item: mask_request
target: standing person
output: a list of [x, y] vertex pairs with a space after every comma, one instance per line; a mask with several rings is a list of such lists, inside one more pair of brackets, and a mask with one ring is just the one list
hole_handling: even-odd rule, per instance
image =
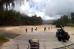
[[31, 28], [31, 32], [33, 32], [33, 28]]
[[25, 29], [26, 31], [27, 33], [27, 28]]
[[44, 31], [46, 31], [46, 27], [44, 27]]
[[37, 26], [35, 30], [37, 31]]

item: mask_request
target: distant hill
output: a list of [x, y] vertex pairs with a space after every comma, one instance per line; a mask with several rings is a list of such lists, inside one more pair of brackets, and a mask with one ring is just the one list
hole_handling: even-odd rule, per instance
[[43, 24], [52, 24], [54, 20], [43, 20]]

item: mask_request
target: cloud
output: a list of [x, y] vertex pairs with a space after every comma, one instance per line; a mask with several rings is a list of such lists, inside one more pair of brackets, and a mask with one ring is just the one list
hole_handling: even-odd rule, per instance
[[48, 15], [56, 17], [54, 16], [58, 15], [62, 15], [66, 14], [67, 15], [72, 12], [74, 12], [74, 0], [49, 0], [48, 4], [46, 8], [45, 13]]
[[[74, 12], [74, 0], [27, 0], [29, 1], [24, 0], [23, 2], [24, 3], [20, 5], [18, 1], [16, 4], [16, 8], [14, 8], [22, 13], [25, 13], [30, 15], [35, 14], [39, 15], [44, 19], [47, 18], [48, 19], [49, 18], [53, 19], [53, 18], [57, 19], [58, 18], [62, 15], [67, 15], [71, 13], [72, 12]], [[41, 15], [42, 15], [43, 16], [41, 16]]]

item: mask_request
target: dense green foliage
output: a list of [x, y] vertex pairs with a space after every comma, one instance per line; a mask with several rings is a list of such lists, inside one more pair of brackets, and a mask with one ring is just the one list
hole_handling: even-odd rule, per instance
[[12, 11], [0, 11], [0, 26], [11, 26], [15, 25], [13, 26], [18, 25], [38, 25], [42, 24], [42, 20], [41, 17], [37, 17], [36, 15], [31, 17], [30, 17], [26, 15], [22, 15], [18, 12]]
[[67, 25], [67, 24], [69, 21], [68, 16], [65, 15], [63, 16], [59, 19], [55, 21], [55, 24]]
[[74, 13], [71, 13], [71, 16], [66, 16], [68, 15], [61, 16], [61, 18], [55, 21], [54, 20], [54, 24], [58, 25], [62, 25], [66, 26], [66, 25], [70, 26], [74, 26]]

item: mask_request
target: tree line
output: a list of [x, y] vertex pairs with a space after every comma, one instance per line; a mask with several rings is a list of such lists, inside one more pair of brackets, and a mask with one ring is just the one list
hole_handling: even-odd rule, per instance
[[74, 26], [74, 12], [73, 12], [69, 15], [71, 16], [66, 15], [60, 16], [62, 17], [58, 19], [53, 22], [53, 24], [58, 25], [70, 26]]
[[31, 17], [27, 16], [28, 15], [23, 15], [18, 12], [11, 10], [10, 11], [6, 10], [4, 11], [0, 11], [0, 26], [10, 26], [23, 25], [41, 25], [42, 24], [42, 20], [41, 17], [38, 17], [35, 15]]

